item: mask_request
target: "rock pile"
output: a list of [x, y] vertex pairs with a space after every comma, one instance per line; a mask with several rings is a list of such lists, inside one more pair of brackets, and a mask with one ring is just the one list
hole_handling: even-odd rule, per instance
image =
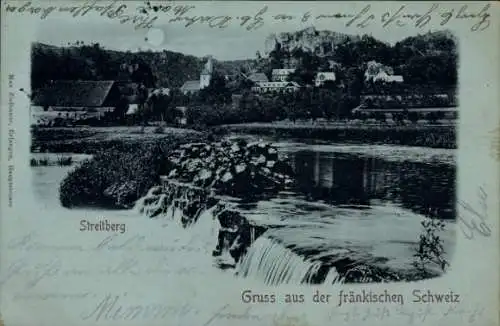
[[192, 184], [199, 187], [215, 189], [216, 192], [228, 195], [249, 197], [264, 192], [281, 190], [294, 183], [292, 177], [293, 173], [292, 168], [284, 160], [279, 158], [277, 148], [268, 143], [260, 142], [248, 144], [244, 141], [227, 142], [209, 144], [203, 143], [194, 143], [183, 145], [169, 156], [169, 171], [168, 178]]

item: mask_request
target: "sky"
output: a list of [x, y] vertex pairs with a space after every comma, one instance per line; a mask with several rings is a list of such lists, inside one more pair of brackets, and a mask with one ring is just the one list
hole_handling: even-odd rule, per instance
[[[78, 40], [88, 43], [98, 42], [106, 48], [118, 50], [131, 51], [150, 49], [154, 51], [168, 50], [201, 57], [211, 55], [220, 60], [228, 60], [254, 58], [257, 51], [263, 51], [266, 37], [273, 33], [297, 31], [314, 25], [310, 22], [302, 23], [299, 19], [289, 22], [277, 22], [267, 17], [273, 17], [275, 13], [285, 12], [282, 6], [273, 3], [268, 10], [263, 27], [253, 31], [248, 31], [235, 23], [224, 29], [212, 28], [196, 24], [187, 28], [179, 23], [168, 23], [168, 19], [172, 17], [167, 14], [160, 14], [152, 29], [140, 29], [136, 30], [132, 24], [119, 24], [116, 20], [105, 19], [97, 15], [88, 15], [79, 19], [76, 24], [74, 19], [58, 16], [52, 16], [48, 19], [40, 20], [37, 29], [37, 41], [49, 44], [63, 46]], [[394, 43], [406, 37], [428, 31], [411, 28], [382, 28], [380, 23], [375, 24], [368, 29], [346, 28], [344, 23], [337, 20], [326, 20], [319, 23], [315, 20], [314, 27], [318, 30], [331, 30], [348, 34], [368, 34], [382, 41]], [[246, 2], [224, 4], [202, 3], [189, 13], [195, 15], [229, 15], [235, 17], [243, 14], [247, 15], [254, 14], [260, 10], [261, 4]], [[344, 12], [355, 13], [361, 11], [366, 4], [358, 3], [357, 7], [344, 4], [323, 2], [315, 4], [303, 3], [286, 4], [286, 14], [301, 16], [308, 11], [315, 14]], [[389, 5], [385, 7], [371, 9], [380, 16]], [[397, 10], [396, 3], [392, 3], [393, 11]]]

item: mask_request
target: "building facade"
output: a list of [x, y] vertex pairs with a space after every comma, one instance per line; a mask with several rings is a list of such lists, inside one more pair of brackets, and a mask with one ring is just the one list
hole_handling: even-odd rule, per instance
[[273, 69], [272, 72], [272, 81], [275, 82], [284, 82], [288, 81], [288, 79], [289, 75], [295, 72], [295, 69]]
[[318, 87], [322, 86], [326, 81], [330, 81], [334, 82], [336, 79], [335, 73], [331, 72], [318, 72], [316, 75], [315, 82], [315, 86]]
[[297, 91], [300, 87], [300, 85], [295, 82], [258, 82], [253, 88], [252, 86], [252, 91], [253, 91], [257, 93], [268, 93], [273, 92], [284, 93]]
[[213, 72], [213, 61], [212, 57], [208, 57], [207, 61], [203, 69], [200, 74], [199, 80], [189, 80], [184, 83], [180, 89], [183, 94], [189, 94], [194, 93], [209, 86], [212, 78]]
[[207, 88], [210, 84], [211, 79], [213, 71], [213, 64], [212, 59], [213, 58], [209, 57], [205, 66], [200, 75], [200, 89]]

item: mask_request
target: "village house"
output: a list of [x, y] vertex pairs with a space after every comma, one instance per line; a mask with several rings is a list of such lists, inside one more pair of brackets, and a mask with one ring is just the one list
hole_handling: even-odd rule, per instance
[[213, 72], [213, 61], [211, 57], [209, 57], [206, 64], [205, 64], [204, 68], [200, 74], [199, 80], [188, 80], [182, 85], [180, 89], [183, 94], [190, 94], [195, 93], [199, 91], [204, 88], [208, 87], [210, 84]]
[[170, 88], [152, 88], [148, 90], [149, 96], [158, 95], [162, 95], [169, 96], [171, 91]]
[[401, 83], [404, 81], [403, 78], [403, 76], [399, 75], [390, 75], [383, 71], [381, 72], [380, 72], [372, 78], [373, 82], [382, 82], [393, 83], [391, 82]]
[[282, 93], [297, 91], [300, 87], [299, 83], [293, 82], [259, 82], [254, 86], [252, 87], [252, 91], [259, 93], [277, 92]]
[[99, 119], [103, 117], [106, 113], [114, 112], [119, 105], [125, 105], [129, 106], [125, 110], [130, 111], [131, 107], [138, 105], [139, 101], [138, 90], [139, 92], [139, 85], [132, 83], [113, 81], [93, 81], [71, 80], [58, 80], [50, 83], [45, 87], [34, 92], [32, 102], [31, 110], [32, 118], [35, 123], [44, 123], [51, 119], [58, 118], [77, 120], [83, 118], [89, 118], [93, 117]]
[[403, 76], [399, 75], [394, 75], [394, 72], [392, 68], [393, 67], [385, 66], [382, 64], [372, 60], [367, 63], [367, 68], [364, 74], [365, 81], [382, 82], [393, 83], [391, 82], [403, 83]]
[[273, 69], [272, 72], [272, 81], [275, 82], [284, 82], [288, 81], [288, 79], [289, 75], [295, 72], [295, 69]]
[[330, 81], [334, 82], [336, 79], [335, 73], [331, 72], [318, 72], [316, 75], [315, 82], [315, 86], [318, 87], [322, 86], [326, 81]]
[[178, 106], [173, 110], [175, 110], [177, 114], [175, 118], [175, 124], [181, 126], [185, 126], [187, 123], [187, 117], [188, 107], [184, 106]]

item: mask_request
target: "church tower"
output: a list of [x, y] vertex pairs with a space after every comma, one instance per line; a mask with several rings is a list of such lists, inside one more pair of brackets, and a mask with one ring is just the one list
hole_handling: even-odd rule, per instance
[[201, 73], [200, 76], [200, 89], [202, 89], [210, 85], [210, 83], [213, 71], [213, 64], [212, 57], [209, 56], [204, 68]]

